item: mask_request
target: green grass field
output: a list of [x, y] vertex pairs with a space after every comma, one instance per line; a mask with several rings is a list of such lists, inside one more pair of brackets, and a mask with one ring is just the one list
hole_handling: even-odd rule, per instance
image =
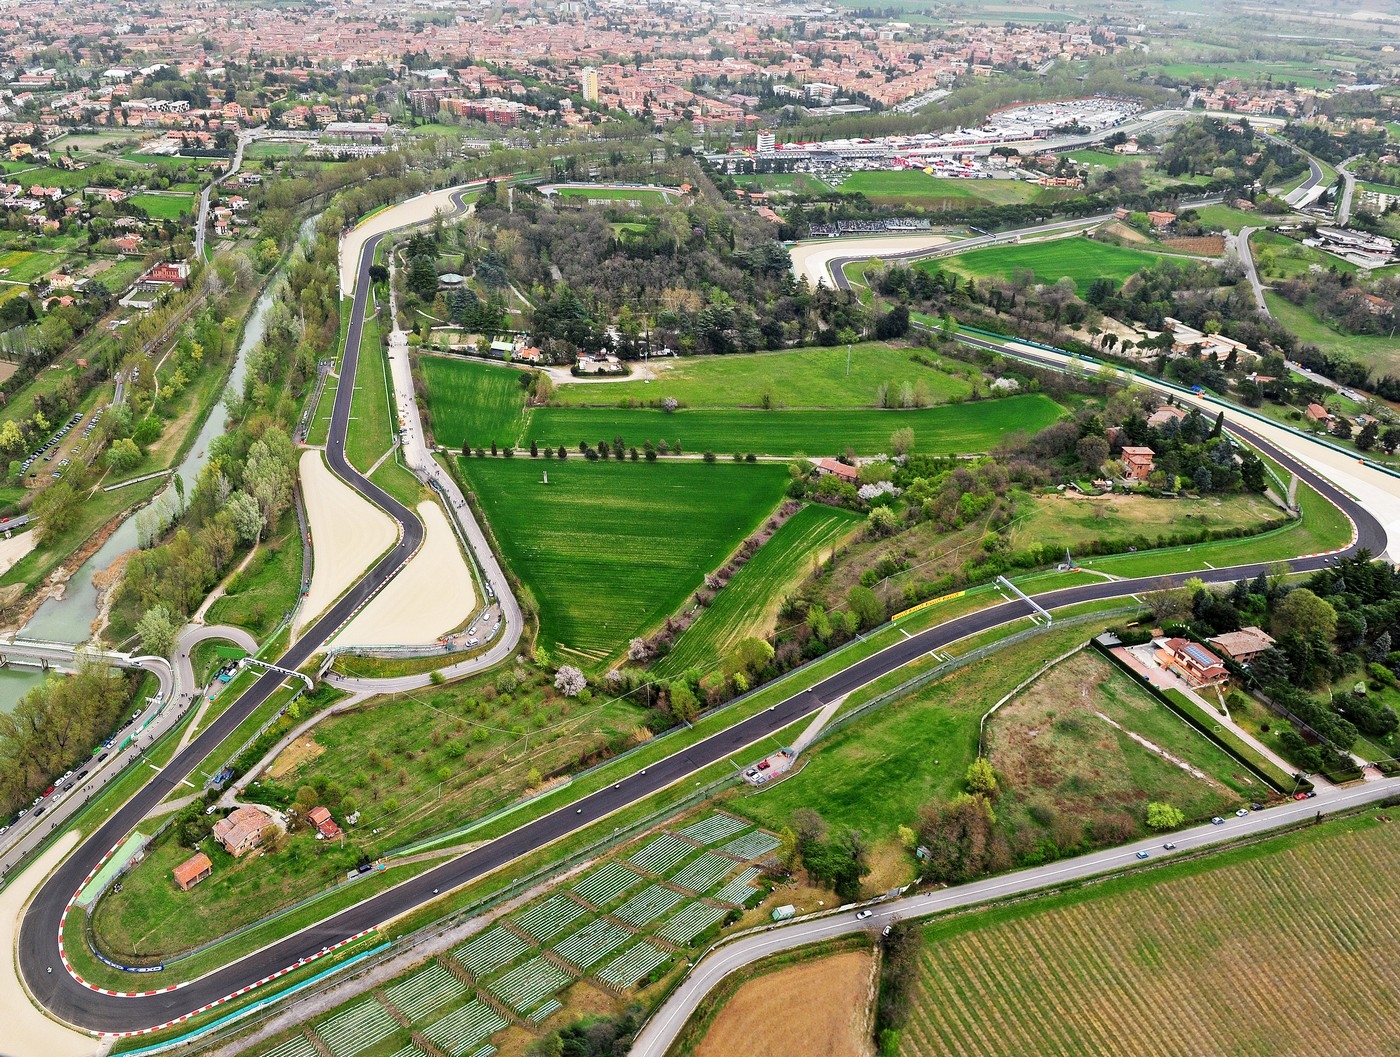
[[[845, 407], [879, 407], [877, 389], [888, 384], [891, 399], [896, 399], [902, 384], [922, 385], [929, 404], [970, 396], [973, 387], [967, 376], [981, 378], [976, 369], [926, 350], [903, 348], [880, 342], [866, 342], [851, 348], [849, 376], [846, 346], [712, 357], [691, 357], [653, 361], [648, 369], [652, 380], [646, 382], [639, 367], [632, 380], [603, 384], [567, 384], [557, 387], [553, 400], [566, 405], [617, 406], [623, 399], [638, 403], [674, 397], [690, 408], [759, 408], [767, 395], [775, 406], [787, 408]], [[942, 365], [942, 371], [917, 363], [911, 358], [917, 354]]]
[[615, 202], [620, 205], [657, 206], [666, 204], [670, 197], [659, 191], [647, 189], [629, 189], [601, 186], [599, 187], [569, 187], [561, 188], [556, 192], [560, 197], [581, 198], [598, 202]]
[[743, 190], [757, 190], [766, 192], [781, 191], [796, 193], [822, 193], [831, 191], [831, 186], [813, 175], [801, 173], [769, 173], [735, 176], [735, 182]]
[[308, 144], [295, 142], [274, 142], [262, 141], [249, 144], [245, 149], [244, 156], [250, 159], [282, 159], [298, 157], [306, 151]]
[[987, 248], [932, 262], [925, 262], [916, 266], [930, 271], [947, 270], [978, 278], [990, 277], [1007, 278], [1019, 270], [1030, 270], [1038, 283], [1052, 284], [1065, 277], [1073, 279], [1081, 295], [1096, 278], [1107, 277], [1121, 284], [1134, 274], [1159, 262], [1162, 254], [1103, 243], [1081, 236], [1074, 236], [1045, 242]]
[[1400, 926], [1393, 911], [1393, 891], [1400, 877], [1393, 830], [1370, 812], [1269, 840], [1123, 876], [1060, 894], [934, 921], [926, 927], [921, 970], [897, 1052], [903, 1057], [1081, 1054], [1144, 1052], [1167, 1054], [1302, 1054], [1322, 1049], [1341, 1054], [1390, 1052], [1400, 1018], [1400, 1001], [1392, 984], [1400, 970]]
[[[602, 464], [574, 456], [566, 461], [534, 459], [462, 459], [458, 464], [484, 511], [507, 563], [534, 596], [540, 619], [540, 642], [552, 651], [558, 643], [590, 663], [611, 657], [632, 637], [642, 633], [679, 608], [702, 581], [776, 505], [788, 481], [786, 466], [668, 461]], [[540, 483], [547, 470], [550, 484]]]
[[1110, 151], [1103, 151], [1089, 149], [1070, 152], [1067, 156], [1072, 160], [1082, 165], [1101, 166], [1112, 169], [1120, 167], [1132, 161], [1146, 161], [1147, 159], [1134, 156], [1117, 154]]
[[1166, 75], [1198, 85], [1211, 83], [1230, 78], [1237, 78], [1251, 83], [1263, 81], [1267, 76], [1280, 87], [1289, 82], [1303, 88], [1330, 88], [1337, 83], [1336, 77], [1313, 64], [1296, 61], [1265, 62], [1264, 61], [1212, 63], [1177, 62], [1163, 65], [1161, 69]]
[[522, 430], [525, 394], [519, 383], [521, 373], [513, 369], [461, 359], [425, 355], [419, 358], [418, 367], [425, 381], [433, 435], [439, 443], [459, 451], [464, 443], [487, 448], [494, 442], [503, 447], [515, 444]]
[[1264, 227], [1274, 223], [1278, 223], [1280, 218], [1262, 215], [1258, 213], [1239, 210], [1223, 205], [1212, 205], [1191, 209], [1206, 225], [1237, 233], [1242, 227]]
[[1372, 371], [1383, 374], [1400, 372], [1400, 350], [1393, 341], [1383, 335], [1348, 335], [1335, 330], [1319, 320], [1304, 308], [1295, 305], [1275, 293], [1265, 291], [1266, 303], [1273, 318], [1291, 331], [1302, 341], [1315, 344], [1325, 352], [1357, 360], [1367, 365]]
[[141, 194], [133, 196], [130, 200], [131, 204], [145, 210], [152, 219], [179, 219], [193, 213], [195, 206], [195, 199], [193, 195], [162, 194]]
[[906, 427], [914, 429], [917, 451], [940, 454], [986, 452], [1011, 431], [1034, 433], [1057, 420], [1064, 411], [1048, 397], [1036, 394], [917, 410], [835, 410], [829, 411], [683, 410], [672, 413], [648, 409], [548, 407], [532, 411], [526, 425], [526, 439], [574, 450], [582, 440], [590, 444], [620, 436], [630, 445], [641, 446], [643, 440], [681, 442], [683, 452], [753, 453], [778, 456], [843, 454], [849, 447], [861, 456], [889, 450], [889, 438], [895, 430]]
[[932, 200], [980, 201], [993, 205], [1019, 204], [1034, 201], [1041, 189], [1035, 184], [1012, 180], [969, 179], [932, 176], [919, 169], [910, 170], [855, 172], [838, 187], [841, 191], [850, 193], [859, 192], [874, 200], [893, 203], [907, 203]]
[[13, 250], [0, 252], [0, 269], [9, 269], [0, 278], [13, 283], [29, 283], [51, 272], [63, 263], [64, 255], [40, 251]]
[[818, 505], [808, 505], [791, 517], [717, 595], [712, 603], [678, 639], [671, 651], [656, 667], [661, 674], [674, 675], [693, 667], [707, 668], [718, 660], [743, 637], [767, 635], [773, 628], [782, 599], [794, 590], [862, 520], [856, 513]]
[[209, 608], [210, 623], [231, 624], [246, 628], [260, 641], [278, 626], [284, 614], [294, 606], [299, 596], [302, 572], [302, 547], [295, 517], [287, 514], [281, 533], [263, 543], [258, 554], [244, 571], [233, 578], [226, 593]]
[[377, 315], [365, 319], [356, 373], [353, 411], [347, 435], [346, 453], [350, 462], [364, 473], [392, 446], [397, 430], [397, 418], [392, 412], [388, 389], [386, 357], [380, 342], [379, 319]]

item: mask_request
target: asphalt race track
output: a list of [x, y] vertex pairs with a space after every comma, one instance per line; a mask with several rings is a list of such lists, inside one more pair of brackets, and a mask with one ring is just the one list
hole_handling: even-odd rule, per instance
[[[91, 991], [64, 971], [57, 946], [60, 920], [67, 902], [96, 864], [283, 680], [275, 673], [264, 677], [97, 832], [87, 839], [39, 890], [21, 926], [19, 958], [22, 974], [32, 994], [58, 1019], [98, 1032], [131, 1032], [172, 1021], [432, 899], [436, 891], [456, 888], [659, 790], [677, 784], [700, 769], [770, 735], [837, 698], [954, 641], [1028, 615], [1030, 608], [1018, 599], [946, 622], [856, 663], [821, 683], [611, 786], [528, 823], [498, 839], [196, 981], [169, 991], [122, 997]], [[384, 558], [277, 663], [297, 669], [367, 597], [384, 584], [420, 543], [423, 529], [414, 515], [347, 465], [343, 451], [353, 385], [338, 388], [327, 453], [337, 475], [395, 517], [403, 528], [404, 543]], [[1062, 589], [1034, 596], [1045, 609], [1136, 594], [1196, 576], [1207, 582], [1226, 582], [1268, 571], [1272, 562], [1205, 571], [1099, 583]], [[1231, 429], [1338, 505], [1356, 525], [1357, 539], [1345, 553], [1383, 553], [1387, 542], [1383, 527], [1367, 510], [1315, 473], [1269, 443], [1233, 425]], [[377, 238], [364, 246], [342, 373], [352, 378], [370, 287], [368, 276]], [[1316, 557], [1292, 561], [1295, 572], [1322, 569], [1329, 559]], [[160, 985], [158, 973], [132, 978], [131, 990]]]

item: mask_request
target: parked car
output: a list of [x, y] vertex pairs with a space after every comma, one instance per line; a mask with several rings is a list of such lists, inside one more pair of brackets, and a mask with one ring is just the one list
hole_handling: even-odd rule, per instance
[[1225, 821], [1221, 816], [1216, 816], [1211, 819], [1211, 825], [1223, 825]]
[[1238, 817], [1245, 817], [1249, 815], [1249, 810], [1244, 808], [1236, 810], [1235, 815]]

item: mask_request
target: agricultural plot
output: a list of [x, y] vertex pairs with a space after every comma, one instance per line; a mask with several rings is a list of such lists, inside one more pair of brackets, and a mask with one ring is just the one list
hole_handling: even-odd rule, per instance
[[641, 634], [678, 608], [699, 585], [704, 572], [721, 566], [739, 543], [777, 504], [788, 479], [786, 467], [774, 465], [705, 464], [698, 462], [590, 463], [576, 457], [568, 460], [464, 459], [458, 464], [485, 513], [508, 564], [533, 595], [539, 613], [541, 644], [563, 647], [590, 663], [612, 657], [631, 637]]
[[729, 815], [721, 814], [714, 814], [691, 824], [679, 831], [681, 835], [703, 844], [710, 845], [749, 828], [749, 823]]
[[707, 668], [747, 636], [764, 635], [773, 628], [781, 601], [807, 576], [864, 520], [853, 512], [812, 503], [792, 516], [730, 581], [675, 642], [672, 649], [656, 666], [659, 674], [676, 674], [694, 667]]
[[614, 916], [639, 928], [649, 924], [662, 916], [683, 900], [683, 896], [669, 888], [653, 884], [630, 900], [614, 912]]
[[[651, 362], [646, 370], [651, 380], [637, 379], [615, 382], [562, 384], [555, 390], [554, 401], [565, 405], [617, 406], [623, 399], [641, 403], [672, 397], [691, 408], [759, 408], [765, 403], [782, 408], [879, 407], [879, 386], [886, 385], [893, 397], [904, 384], [922, 387], [925, 403], [938, 404], [967, 397], [972, 390], [971, 378], [981, 377], [975, 369], [924, 350], [908, 349], [880, 341], [853, 344], [848, 362], [846, 347], [820, 347], [727, 356], [696, 356]], [[912, 360], [917, 354], [939, 365], [933, 368]]]
[[513, 920], [513, 924], [540, 942], [545, 942], [562, 932], [566, 927], [586, 914], [587, 910], [580, 904], [562, 895], [555, 895], [519, 915]]
[[572, 887], [571, 892], [594, 906], [604, 906], [611, 902], [628, 889], [642, 880], [637, 874], [616, 862], [608, 862], [585, 877]]
[[416, 363], [425, 383], [433, 436], [440, 444], [459, 451], [464, 443], [488, 449], [494, 443], [503, 448], [517, 443], [523, 423], [525, 393], [518, 381], [523, 374], [513, 369], [460, 359], [423, 354]]
[[1400, 873], [1392, 828], [1365, 818], [1321, 827], [1255, 847], [1099, 885], [1069, 895], [970, 915], [930, 925], [917, 988], [899, 1052], [906, 1057], [930, 1055], [1036, 1055], [1125, 1052], [1125, 1040], [1152, 1040], [1142, 1052], [1166, 1055], [1224, 1054], [1389, 1053], [1400, 1025], [1400, 927], [1392, 898]]
[[[528, 1020], [537, 1023], [545, 1020], [556, 1012], [563, 1008], [562, 1002], [557, 999], [550, 999], [542, 1004], [529, 1014]], [[493, 1047], [491, 1052], [495, 1052]]]
[[181, 219], [193, 213], [195, 200], [193, 195], [163, 193], [159, 194], [148, 193], [135, 195], [129, 200], [131, 204], [143, 210], [153, 219]]
[[663, 873], [676, 865], [694, 850], [694, 846], [687, 841], [670, 833], [663, 833], [629, 857], [628, 862], [639, 870], [649, 873]]
[[1065, 277], [1071, 278], [1082, 296], [1096, 278], [1105, 277], [1121, 284], [1134, 274], [1160, 262], [1163, 254], [1112, 245], [1081, 236], [1074, 236], [1049, 241], [976, 250], [956, 257], [916, 265], [928, 271], [946, 270], [977, 278], [1007, 278], [1017, 271], [1029, 270], [1038, 283], [1053, 284]]
[[604, 982], [622, 989], [629, 989], [659, 966], [669, 960], [672, 955], [646, 942], [641, 942], [612, 960], [597, 973], [597, 977]]
[[526, 440], [574, 449], [579, 442], [622, 437], [627, 444], [641, 447], [644, 441], [680, 443], [685, 452], [748, 453], [779, 456], [838, 455], [849, 449], [862, 456], [889, 451], [891, 433], [902, 428], [914, 429], [917, 451], [944, 454], [985, 453], [1011, 431], [1034, 433], [1054, 422], [1063, 410], [1048, 397], [1037, 393], [1006, 398], [923, 409], [761, 410], [681, 410], [669, 414], [661, 410], [563, 407], [545, 407], [533, 411], [526, 426]]
[[617, 950], [634, 935], [629, 930], [604, 919], [599, 919], [562, 941], [552, 949], [555, 954], [566, 961], [586, 971], [610, 954]]
[[447, 1015], [422, 1030], [424, 1037], [454, 1057], [460, 1057], [473, 1047], [496, 1032], [507, 1026], [508, 1022], [495, 1010], [478, 999]]
[[289, 1039], [273, 1049], [265, 1053], [262, 1057], [319, 1057], [319, 1052], [314, 1045], [306, 1035], [298, 1035]]
[[681, 910], [669, 920], [657, 933], [659, 937], [679, 945], [689, 945], [697, 936], [723, 917], [727, 911], [701, 903], [692, 903]]
[[64, 259], [62, 255], [43, 251], [9, 250], [0, 253], [0, 280], [12, 283], [29, 283], [48, 274], [61, 265]]
[[747, 861], [766, 855], [780, 845], [778, 838], [769, 833], [759, 830], [741, 835], [718, 849], [722, 854], [741, 861]]
[[316, 1033], [336, 1057], [352, 1057], [395, 1033], [400, 1027], [383, 1005], [373, 998], [369, 998], [314, 1026]]
[[435, 963], [426, 969], [386, 989], [385, 996], [393, 1006], [411, 1020], [416, 1021], [424, 1019], [437, 1009], [464, 994], [467, 988], [442, 966]]
[[462, 966], [475, 976], [480, 977], [501, 968], [529, 950], [530, 946], [511, 931], [497, 925], [454, 950], [451, 955]]
[[752, 887], [752, 882], [761, 875], [761, 870], [756, 867], [746, 867], [713, 895], [715, 900], [737, 906], [742, 906], [760, 890]]
[[668, 880], [671, 884], [697, 895], [702, 895], [713, 887], [734, 868], [735, 864], [731, 859], [710, 852], [706, 852]]
[[490, 990], [506, 1004], [523, 1013], [535, 1007], [542, 999], [555, 993], [573, 981], [571, 976], [540, 955], [507, 974], [490, 986]]

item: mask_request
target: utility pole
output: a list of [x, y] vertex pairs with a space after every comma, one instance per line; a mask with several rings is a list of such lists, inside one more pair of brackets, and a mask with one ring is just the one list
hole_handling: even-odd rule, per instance
[[848, 343], [848, 347], [847, 352], [848, 352], [846, 368], [846, 376], [850, 377], [851, 365], [852, 346]]

